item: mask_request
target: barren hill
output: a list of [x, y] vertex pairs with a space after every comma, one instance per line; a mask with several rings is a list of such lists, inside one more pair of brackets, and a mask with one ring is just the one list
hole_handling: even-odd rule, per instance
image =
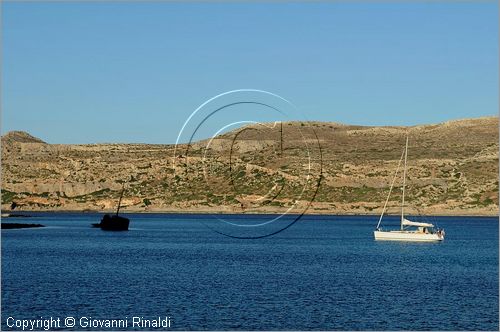
[[[412, 213], [498, 215], [498, 117], [489, 117], [446, 122], [439, 124], [408, 127], [371, 127], [318, 122], [292, 122], [244, 127], [217, 137], [188, 145], [104, 144], [74, 145], [48, 144], [23, 132], [12, 132], [2, 136], [2, 210], [8, 210], [14, 200], [22, 210], [110, 210], [115, 208], [121, 188], [125, 184], [124, 204], [127, 211], [281, 212], [288, 210], [299, 214], [307, 209], [309, 213], [380, 213], [403, 150], [407, 132], [410, 140], [408, 161], [407, 190], [408, 209]], [[401, 196], [401, 175], [395, 179], [396, 187], [389, 203], [390, 212], [396, 212]]]
[[7, 135], [2, 136], [2, 144], [9, 145], [11, 145], [16, 142], [21, 143], [45, 143], [45, 142], [25, 132], [21, 131], [12, 131], [5, 134]]

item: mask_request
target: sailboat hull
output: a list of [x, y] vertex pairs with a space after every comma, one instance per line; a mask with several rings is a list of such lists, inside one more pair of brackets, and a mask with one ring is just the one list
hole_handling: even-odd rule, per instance
[[394, 241], [398, 241], [421, 242], [429, 242], [442, 241], [444, 240], [444, 236], [440, 234], [434, 233], [435, 234], [417, 232], [409, 231], [374, 231], [375, 240]]
[[127, 218], [115, 215], [111, 215], [106, 214], [102, 219], [100, 223], [98, 224], [92, 224], [94, 228], [95, 227], [101, 228], [102, 230], [113, 231], [127, 231], [129, 226], [129, 219]]

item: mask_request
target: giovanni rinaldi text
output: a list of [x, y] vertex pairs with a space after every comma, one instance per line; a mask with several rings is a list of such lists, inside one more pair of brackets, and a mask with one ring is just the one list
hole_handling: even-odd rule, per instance
[[140, 316], [126, 317], [122, 319], [103, 319], [83, 316], [78, 318], [72, 317], [66, 317], [62, 318], [56, 317], [52, 317], [46, 318], [42, 317], [35, 319], [20, 319], [13, 317], [8, 317], [6, 320], [7, 327], [14, 330], [32, 331], [39, 330], [48, 330], [66, 328], [71, 328], [75, 327], [84, 329], [89, 328], [114, 329], [115, 328], [135, 328], [154, 329], [159, 328], [163, 329], [171, 327], [171, 318], [168, 316], [160, 316], [153, 318], [147, 318]]

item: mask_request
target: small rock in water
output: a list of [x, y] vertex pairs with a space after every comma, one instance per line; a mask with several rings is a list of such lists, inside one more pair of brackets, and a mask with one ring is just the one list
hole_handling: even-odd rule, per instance
[[44, 225], [38, 224], [32, 224], [14, 223], [1, 223], [1, 229], [13, 229], [28, 228], [45, 227]]

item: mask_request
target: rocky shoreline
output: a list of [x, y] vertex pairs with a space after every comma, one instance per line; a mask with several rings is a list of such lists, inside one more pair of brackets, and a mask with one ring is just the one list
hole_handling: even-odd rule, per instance
[[[120, 212], [125, 214], [129, 213], [138, 214], [208, 214], [206, 215], [215, 214], [246, 214], [250, 215], [269, 214], [281, 214], [286, 212], [284, 211], [269, 210], [261, 211], [247, 211], [223, 209], [177, 209], [155, 210], [125, 209], [120, 209]], [[424, 214], [427, 216], [450, 216], [462, 217], [466, 216], [475, 217], [499, 217], [500, 213], [498, 210], [494, 211], [468, 210], [457, 211], [443, 210], [439, 210]], [[306, 215], [324, 215], [347, 216], [379, 216], [380, 214], [375, 211], [369, 212], [354, 212], [356, 211], [345, 212], [318, 210], [309, 210], [304, 213]], [[62, 209], [58, 210], [24, 210], [23, 213], [70, 213], [109, 214], [117, 211], [112, 210], [69, 210]], [[409, 215], [420, 215], [416, 211], [409, 210]], [[291, 214], [302, 214], [302, 212], [292, 212]], [[391, 215], [399, 215], [395, 213], [391, 213]], [[24, 217], [31, 217], [28, 215], [24, 215]]]

